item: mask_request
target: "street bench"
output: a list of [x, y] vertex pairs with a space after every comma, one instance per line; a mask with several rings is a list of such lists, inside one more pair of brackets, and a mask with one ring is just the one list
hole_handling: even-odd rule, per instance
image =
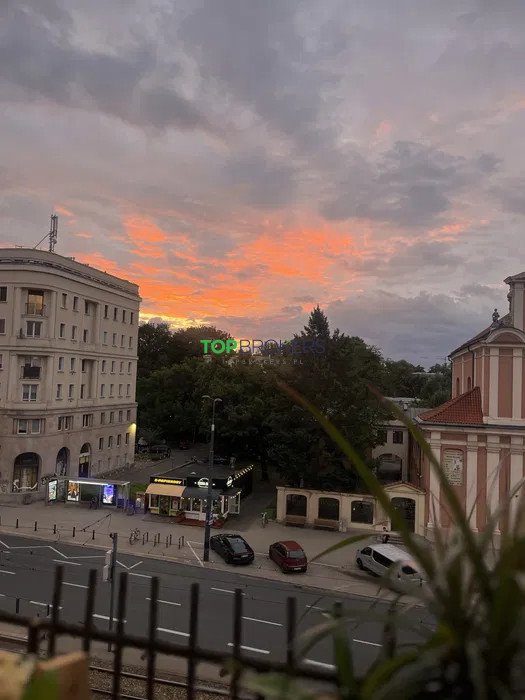
[[304, 516], [290, 515], [286, 515], [285, 518], [285, 524], [287, 525], [304, 526], [306, 522], [306, 517]]
[[339, 520], [323, 519], [318, 518], [314, 520], [315, 527], [323, 528], [328, 529], [339, 530]]

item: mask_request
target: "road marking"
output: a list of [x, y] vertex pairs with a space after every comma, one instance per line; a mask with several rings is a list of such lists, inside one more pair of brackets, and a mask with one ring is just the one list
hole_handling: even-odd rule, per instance
[[146, 578], [150, 579], [153, 577], [149, 575], [148, 575], [131, 572], [128, 574], [131, 576]]
[[[263, 654], [270, 654], [270, 651], [262, 649], [260, 649], [248, 646], [241, 645], [240, 648], [241, 649], [246, 651], [250, 651]], [[234, 646], [234, 644], [232, 643], [228, 643], [229, 648]]]
[[245, 616], [243, 616], [242, 619], [257, 622], [275, 626], [281, 627], [284, 626], [280, 623], [277, 623], [269, 621], [259, 619]]
[[320, 611], [325, 612], [325, 610], [327, 609], [323, 608], [313, 605], [306, 605], [306, 608], [310, 609], [314, 609]]
[[214, 591], [222, 592], [226, 593], [233, 594], [236, 592], [232, 590], [219, 588], [211, 587], [211, 590], [216, 590]]
[[376, 643], [358, 639], [352, 639], [353, 642], [362, 644], [369, 645], [377, 647], [381, 647], [382, 646], [380, 643]]
[[[110, 620], [109, 616], [102, 615], [98, 614], [94, 614], [93, 617], [99, 619], [107, 620], [109, 621]], [[118, 618], [116, 616], [112, 618], [114, 622], [118, 622]], [[123, 620], [124, 623], [128, 622], [126, 621], [128, 620]]]
[[72, 565], [81, 566], [83, 565], [77, 562], [67, 561], [63, 560], [53, 559], [52, 561], [56, 563], [63, 564]]
[[203, 568], [204, 566], [204, 564], [195, 551], [193, 547], [190, 542], [187, 542], [188, 545], [195, 557], [198, 561]]
[[88, 586], [80, 584], [66, 582], [62, 582], [65, 584], [63, 585], [74, 587], [86, 589], [88, 588]]
[[124, 568], [129, 571], [130, 570], [134, 568], [143, 563], [143, 561], [140, 561], [131, 566], [127, 566], [121, 562], [117, 560], [117, 564], [118, 564]]
[[335, 665], [329, 664], [311, 659], [304, 659], [304, 663], [312, 665], [329, 670], [335, 670]]
[[165, 628], [160, 627], [156, 627], [157, 631], [166, 633], [185, 637], [189, 637], [189, 634], [187, 633], [182, 632]]
[[[30, 604], [46, 607], [53, 608], [53, 606], [52, 604], [44, 603], [37, 601], [30, 600]], [[59, 610], [61, 610], [63, 606], [59, 606]]]
[[[171, 605], [181, 607], [181, 604], [177, 602], [168, 601], [164, 600], [158, 600], [157, 602], [159, 603]], [[152, 601], [150, 597], [146, 597], [147, 602], [148, 601]]]
[[0, 569], [0, 573], [12, 575], [16, 575], [16, 572], [8, 571], [9, 570]]

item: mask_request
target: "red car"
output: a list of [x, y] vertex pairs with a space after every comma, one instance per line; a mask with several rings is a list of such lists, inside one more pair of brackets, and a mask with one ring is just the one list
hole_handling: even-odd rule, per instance
[[305, 553], [301, 546], [296, 541], [278, 541], [269, 546], [269, 558], [275, 562], [284, 573], [293, 572], [307, 572], [307, 558]]

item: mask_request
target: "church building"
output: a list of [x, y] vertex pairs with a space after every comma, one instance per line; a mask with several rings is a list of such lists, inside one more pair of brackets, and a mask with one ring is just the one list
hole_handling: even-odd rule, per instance
[[[505, 502], [509, 494], [524, 477], [525, 421], [525, 272], [505, 279], [510, 288], [508, 296], [509, 312], [501, 318], [495, 309], [491, 324], [481, 332], [454, 350], [449, 356], [452, 363], [452, 398], [441, 406], [417, 415], [415, 420], [444, 469], [470, 520], [472, 531], [482, 531], [486, 525], [488, 514]], [[441, 489], [436, 474], [416, 443], [411, 445], [410, 470], [410, 481], [416, 486], [425, 490], [425, 511], [426, 535], [431, 539], [435, 528], [447, 529], [451, 524], [451, 519], [441, 495]], [[503, 532], [512, 523], [522, 491], [513, 497], [508, 513], [499, 519], [496, 534]]]

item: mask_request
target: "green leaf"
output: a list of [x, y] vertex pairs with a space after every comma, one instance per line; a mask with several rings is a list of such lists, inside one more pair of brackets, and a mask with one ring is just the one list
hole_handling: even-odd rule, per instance
[[58, 682], [56, 672], [52, 671], [41, 673], [39, 673], [33, 676], [23, 692], [22, 700], [58, 700]]

